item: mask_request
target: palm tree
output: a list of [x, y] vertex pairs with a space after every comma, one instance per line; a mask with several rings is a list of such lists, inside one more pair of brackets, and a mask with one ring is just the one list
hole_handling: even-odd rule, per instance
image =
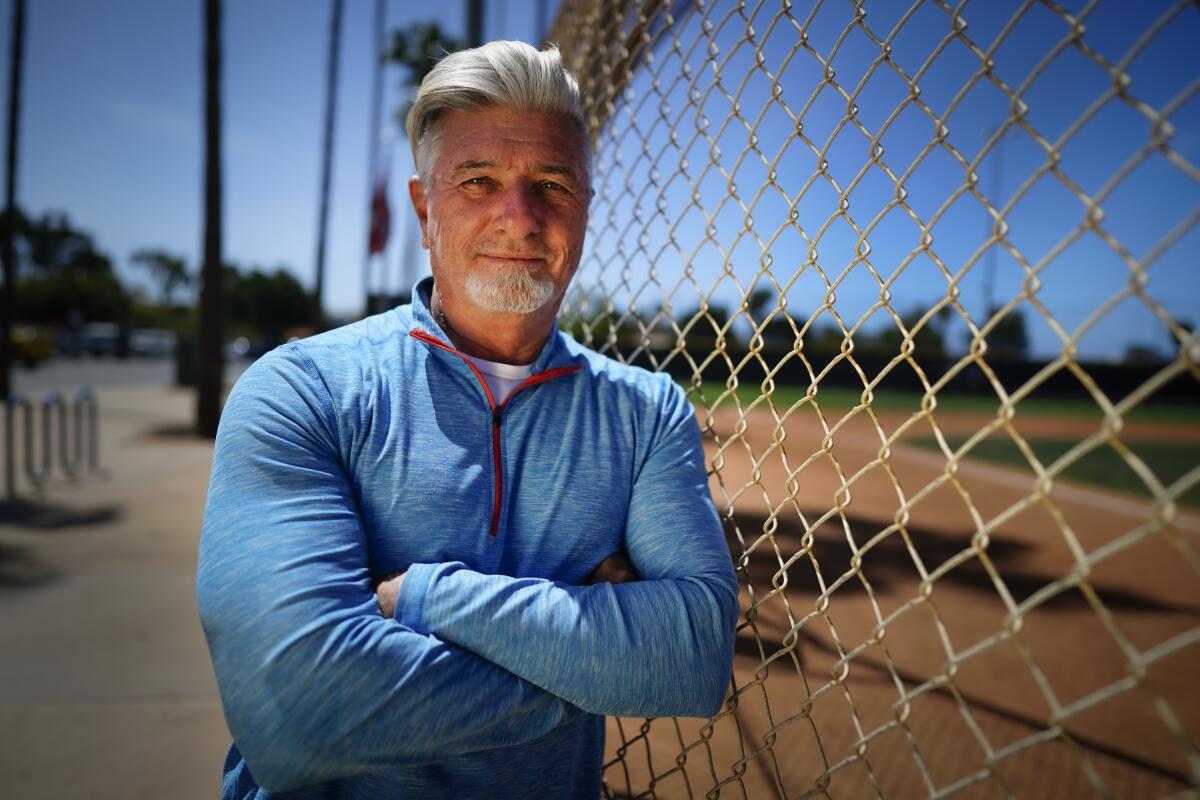
[[205, 0], [205, 160], [204, 245], [197, 360], [199, 367], [197, 381], [196, 430], [200, 436], [215, 437], [219, 420], [224, 365], [222, 347], [223, 331], [221, 159], [221, 117], [220, 90], [221, 56], [220, 40], [221, 0]]
[[[462, 43], [444, 33], [436, 22], [415, 23], [406, 29], [393, 31], [391, 49], [386, 53], [385, 60], [401, 65], [408, 70], [408, 85], [414, 91], [443, 56], [462, 48]], [[406, 219], [404, 243], [400, 253], [401, 277], [400, 295], [406, 293], [413, 283], [412, 274], [415, 268], [416, 250], [415, 220], [409, 215]], [[404, 131], [404, 120], [416, 94], [412, 92], [399, 115], [400, 130]]]
[[170, 307], [177, 287], [190, 285], [192, 279], [189, 273], [184, 259], [162, 250], [151, 250], [143, 249], [134, 252], [130, 259], [132, 263], [144, 269], [160, 285], [161, 303], [164, 307]]
[[[7, 141], [7, 162], [5, 204], [0, 211], [0, 260], [3, 266], [4, 281], [2, 298], [0, 298], [0, 401], [10, 395], [10, 372], [12, 357], [11, 332], [13, 317], [16, 311], [15, 283], [16, 279], [16, 257], [14, 241], [18, 216], [15, 202], [18, 136], [20, 111], [20, 91], [24, 25], [24, 0], [15, 0], [12, 10], [10, 78]], [[6, 433], [7, 450], [11, 461], [12, 427]], [[10, 463], [6, 475], [14, 474]]]
[[[15, 0], [13, 7], [7, 147], [7, 170], [5, 204], [0, 211], [0, 257], [4, 277], [3, 294], [0, 298], [0, 401], [6, 402], [11, 392], [10, 374], [12, 359], [12, 323], [16, 308], [16, 258], [14, 242], [18, 213], [15, 205], [17, 137], [19, 127], [20, 87], [24, 26], [24, 0]], [[14, 414], [5, 413], [5, 496], [9, 499], [15, 498], [15, 437]]]
[[[408, 83], [411, 88], [419, 87], [424, 79], [442, 57], [448, 53], [462, 49], [462, 43], [444, 33], [436, 22], [423, 22], [413, 24], [406, 29], [393, 31], [392, 46], [385, 59], [405, 67], [409, 72]], [[401, 124], [407, 112], [407, 105], [402, 115]]]

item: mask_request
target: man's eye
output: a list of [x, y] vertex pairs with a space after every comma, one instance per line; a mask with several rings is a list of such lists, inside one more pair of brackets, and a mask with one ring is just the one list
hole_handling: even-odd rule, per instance
[[490, 184], [490, 179], [483, 177], [473, 177], [464, 181], [464, 185], [481, 186]]
[[543, 181], [538, 184], [541, 189], [556, 192], [564, 192], [568, 191], [566, 187], [554, 181]]

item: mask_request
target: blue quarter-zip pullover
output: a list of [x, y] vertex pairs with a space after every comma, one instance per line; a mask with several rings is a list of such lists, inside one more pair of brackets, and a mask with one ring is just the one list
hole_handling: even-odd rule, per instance
[[[556, 330], [549, 338], [524, 385], [497, 407], [473, 366], [453, 347], [428, 310], [429, 280], [415, 290], [412, 304], [279, 349], [260, 359], [237, 381], [220, 423], [200, 549], [197, 598], [234, 744], [226, 764], [225, 798], [598, 797], [606, 715], [710, 716], [720, 708], [731, 670], [737, 589], [727, 548], [709, 495], [699, 428], [683, 392], [667, 378], [599, 356]], [[620, 584], [580, 585], [601, 560], [623, 548], [642, 580]], [[372, 588], [372, 578], [407, 569], [393, 618], [382, 618]]]

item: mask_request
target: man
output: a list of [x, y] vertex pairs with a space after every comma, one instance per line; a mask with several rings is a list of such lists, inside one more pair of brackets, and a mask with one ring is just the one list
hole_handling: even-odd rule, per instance
[[248, 369], [230, 396], [218, 434], [200, 553], [197, 598], [234, 744], [226, 763], [224, 797], [598, 797], [606, 715], [713, 715], [721, 706], [731, 667], [738, 590], [708, 489], [699, 430], [683, 392], [668, 379], [600, 357], [556, 330], [554, 318], [581, 256], [590, 194], [590, 152], [576, 85], [556, 54], [507, 41], [445, 57], [425, 80], [407, 121], [419, 174], [409, 185], [434, 274], [414, 290], [412, 304], [276, 350]]

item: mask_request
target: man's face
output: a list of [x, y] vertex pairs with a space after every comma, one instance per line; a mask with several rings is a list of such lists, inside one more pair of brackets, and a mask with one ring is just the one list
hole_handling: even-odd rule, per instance
[[560, 116], [548, 114], [525, 114], [498, 106], [479, 110], [447, 112], [438, 122], [438, 141], [428, 187], [414, 181], [409, 187], [423, 231], [423, 245], [428, 248], [439, 297], [447, 311], [555, 314], [581, 257], [590, 196], [585, 149], [575, 126]]

